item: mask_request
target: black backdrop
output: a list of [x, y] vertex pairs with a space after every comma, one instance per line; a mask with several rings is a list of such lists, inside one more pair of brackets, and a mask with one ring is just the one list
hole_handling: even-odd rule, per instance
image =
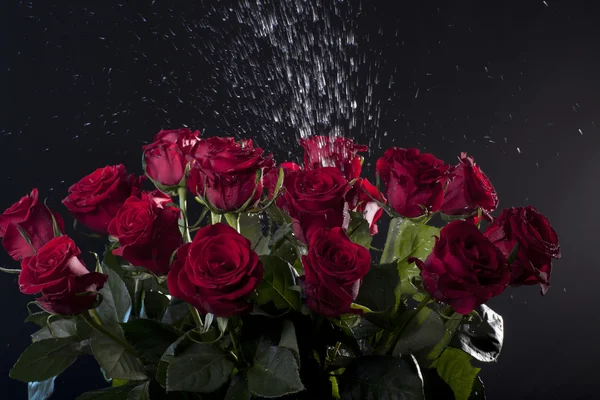
[[[596, 288], [600, 275], [595, 255], [598, 237], [594, 228], [600, 222], [597, 154], [600, 150], [600, 38], [597, 1], [471, 1], [428, 2], [370, 1], [355, 15], [359, 38], [369, 37], [367, 56], [381, 59], [380, 74], [387, 79], [393, 74], [394, 88], [387, 90], [387, 81], [375, 89], [374, 100], [382, 102], [379, 126], [349, 132], [355, 139], [372, 144], [371, 161], [392, 145], [422, 148], [452, 163], [461, 150], [473, 154], [496, 186], [502, 206], [533, 204], [549, 217], [561, 238], [563, 259], [555, 263], [550, 293], [542, 298], [535, 287], [509, 290], [490, 304], [505, 317], [506, 333], [505, 348], [498, 364], [485, 366], [483, 374], [490, 399], [588, 399], [599, 388], [598, 292]], [[221, 23], [223, 30], [184, 28], [230, 2], [204, 1], [143, 1], [133, 2], [88, 1], [84, 2], [10, 1], [2, 37], [5, 86], [0, 129], [1, 209], [5, 208], [36, 186], [57, 209], [70, 184], [97, 167], [124, 162], [129, 170], [140, 172], [139, 150], [160, 128], [187, 125], [214, 134], [251, 137], [282, 161], [295, 141], [293, 128], [276, 137], [264, 134], [268, 122], [242, 112], [210, 57], [222, 60], [236, 28], [234, 20]], [[8, 379], [9, 368], [28, 343], [33, 327], [22, 323], [29, 298], [19, 293], [14, 276], [1, 276], [2, 349], [0, 375], [3, 398], [26, 398], [25, 385]], [[103, 385], [92, 360], [82, 359], [58, 380], [56, 398], [69, 400], [85, 390]], [[82, 249], [100, 251], [99, 243], [78, 237]], [[0, 257], [3, 265], [17, 267], [4, 252]], [[291, 159], [301, 154], [296, 146]]]

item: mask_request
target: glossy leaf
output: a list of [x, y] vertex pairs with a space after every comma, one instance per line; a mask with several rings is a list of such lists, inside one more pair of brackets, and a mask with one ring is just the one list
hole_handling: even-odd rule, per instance
[[438, 359], [433, 362], [431, 366], [436, 369], [439, 375], [451, 388], [454, 394], [456, 400], [468, 400], [472, 391], [475, 379], [480, 370], [472, 366], [470, 362], [471, 356], [459, 349], [448, 347]]
[[248, 389], [248, 383], [245, 375], [239, 373], [232, 378], [232, 379], [229, 387], [225, 396], [225, 400], [251, 400], [252, 395]]
[[139, 353], [142, 360], [148, 363], [157, 364], [162, 355], [171, 344], [179, 338], [180, 333], [170, 326], [153, 320], [143, 319], [137, 319], [121, 325], [126, 339]]
[[497, 361], [502, 348], [504, 335], [503, 324], [503, 318], [486, 305], [484, 304], [479, 307], [476, 310], [481, 319], [475, 317], [473, 321], [460, 325], [452, 340], [450, 345], [461, 349], [476, 359], [483, 362], [492, 362]]
[[[92, 352], [98, 362], [104, 371], [107, 378], [112, 378], [132, 380], [143, 380], [147, 378], [143, 366], [138, 358], [133, 355], [128, 353], [121, 345], [115, 342], [104, 334], [94, 331], [91, 337], [91, 342]], [[124, 339], [123, 331], [119, 325], [105, 325], [114, 335]]]
[[369, 223], [363, 216], [361, 213], [354, 212], [350, 212], [351, 219], [347, 229], [348, 236], [352, 242], [359, 244], [368, 249], [370, 248], [372, 240]]
[[350, 365], [338, 379], [339, 394], [342, 400], [384, 399], [405, 400], [424, 400], [423, 383], [418, 365], [413, 358], [400, 358], [389, 356], [377, 356], [371, 355], [358, 358]]
[[419, 360], [418, 354], [426, 355], [443, 337], [445, 333], [445, 328], [444, 323], [438, 314], [425, 306], [417, 315], [404, 329], [393, 351], [393, 356], [401, 356], [411, 354], [415, 355]]
[[48, 339], [68, 338], [69, 337], [78, 337], [77, 324], [77, 318], [62, 318], [56, 317], [50, 319], [50, 322], [44, 327], [31, 335], [33, 343], [41, 340]]
[[391, 307], [395, 306], [397, 302], [396, 297], [394, 292], [399, 282], [397, 268], [395, 263], [390, 264], [372, 265], [368, 273], [363, 279], [358, 296], [355, 302], [359, 304], [367, 307], [374, 311], [384, 311]]
[[77, 397], [76, 400], [129, 400], [128, 396], [130, 392], [136, 385], [125, 385], [123, 386], [113, 387], [90, 392], [85, 393]]
[[278, 257], [272, 256], [262, 256], [261, 259], [264, 269], [263, 279], [257, 289], [257, 304], [263, 305], [272, 301], [277, 309], [292, 309], [297, 311], [302, 308], [301, 298], [300, 293], [293, 288], [297, 285], [295, 272], [289, 263]]
[[48, 318], [51, 314], [47, 312], [43, 311], [40, 312], [36, 312], [29, 315], [25, 320], [25, 322], [32, 322], [41, 327], [47, 326]]
[[150, 387], [150, 383], [151, 382], [147, 381], [135, 387], [129, 392], [127, 396], [127, 400], [150, 400], [150, 393], [149, 389]]
[[293, 353], [290, 349], [276, 346], [260, 346], [255, 356], [253, 365], [247, 372], [249, 391], [257, 396], [269, 398], [279, 397], [299, 392], [305, 389], [301, 381], [299, 367]]
[[103, 322], [109, 323], [114, 322], [127, 322], [132, 308], [132, 300], [126, 285], [117, 272], [110, 268], [102, 265], [102, 272], [108, 275], [108, 281], [100, 291], [103, 297], [103, 301], [96, 309]]
[[40, 382], [57, 376], [73, 363], [76, 359], [78, 355], [77, 346], [79, 343], [70, 338], [62, 338], [60, 339], [46, 339], [32, 344], [23, 352], [18, 360], [11, 370], [9, 374], [11, 378], [25, 382]]
[[162, 319], [162, 322], [167, 324], [174, 325], [178, 323], [184, 319], [188, 315], [189, 311], [188, 303], [181, 300], [173, 297], [170, 301], [168, 306]]
[[300, 357], [300, 351], [298, 345], [295, 328], [293, 323], [288, 320], [284, 320], [281, 331], [281, 335], [280, 340], [278, 346], [284, 348], [291, 350], [298, 361], [299, 361]]
[[473, 386], [471, 394], [468, 400], [485, 400], [486, 398], [485, 386], [480, 376], [479, 377], [478, 375], [473, 384]]
[[28, 382], [28, 400], [48, 400], [52, 395], [54, 391], [54, 385], [55, 377], [39, 382]]
[[151, 319], [160, 320], [163, 318], [166, 311], [171, 301], [163, 294], [157, 291], [144, 291], [142, 305], [143, 305], [141, 314], [142, 318], [146, 318]]
[[439, 229], [435, 227], [413, 222], [409, 219], [395, 218], [390, 221], [387, 239], [380, 262], [384, 264], [393, 262], [407, 260], [410, 256], [424, 260], [432, 250], [435, 243], [435, 236], [439, 234]]
[[269, 250], [268, 245], [269, 239], [263, 235], [262, 214], [260, 213], [243, 213], [239, 215], [239, 221], [240, 233], [249, 240], [250, 240], [252, 248], [258, 255], [263, 255], [268, 254]]
[[229, 360], [227, 354], [218, 348], [207, 344], [193, 344], [180, 354], [171, 358], [167, 373], [167, 378], [166, 385], [167, 391], [180, 391], [206, 393], [213, 392], [217, 390], [228, 381], [234, 367], [233, 362]]

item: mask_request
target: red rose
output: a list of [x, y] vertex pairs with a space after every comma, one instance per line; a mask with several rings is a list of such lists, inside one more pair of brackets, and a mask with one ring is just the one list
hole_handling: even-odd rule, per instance
[[457, 313], [467, 314], [490, 298], [503, 292], [510, 278], [510, 274], [505, 257], [478, 229], [475, 225], [465, 221], [454, 221], [442, 228], [433, 250], [424, 262], [417, 259], [410, 259], [418, 264], [425, 288], [432, 297], [451, 306]]
[[544, 295], [550, 287], [550, 277], [552, 265], [552, 259], [557, 259], [561, 257], [558, 237], [547, 218], [532, 206], [504, 209], [499, 217], [485, 230], [485, 235], [492, 243], [496, 245], [505, 256], [509, 258], [517, 242], [519, 246], [516, 259], [510, 264], [511, 276], [510, 284], [514, 286], [529, 285], [540, 283]]
[[441, 212], [448, 215], [470, 215], [480, 207], [485, 213], [489, 213], [496, 209], [498, 202], [498, 196], [493, 186], [487, 177], [475, 163], [473, 157], [467, 157], [467, 153], [461, 153], [459, 160], [459, 164], [453, 169], [446, 192], [444, 196], [444, 201], [441, 208]]
[[93, 231], [100, 233], [107, 233], [108, 225], [128, 197], [139, 194], [142, 178], [136, 178], [132, 175], [127, 175], [123, 165], [100, 168], [91, 173], [69, 188], [70, 195], [64, 199], [63, 203], [76, 219]]
[[358, 178], [353, 184], [352, 189], [348, 192], [346, 196], [350, 209], [356, 212], [362, 213], [364, 217], [370, 225], [371, 236], [377, 234], [378, 228], [376, 223], [382, 215], [383, 210], [377, 202], [385, 204], [386, 200], [381, 192], [365, 178]]
[[312, 236], [307, 256], [301, 256], [305, 274], [303, 278], [307, 305], [318, 314], [328, 317], [336, 317], [341, 314], [351, 312], [350, 305], [357, 297], [362, 278], [366, 275], [370, 267], [370, 255], [368, 250], [361, 246], [350, 241], [342, 228], [335, 228], [331, 229], [320, 229]]
[[293, 225], [296, 236], [305, 243], [309, 243], [311, 235], [320, 228], [330, 228], [347, 226], [349, 217], [345, 203], [345, 195], [351, 189], [340, 170], [334, 167], [324, 167], [309, 171], [301, 171], [291, 172], [285, 177], [284, 184], [285, 191], [278, 205], [286, 211], [294, 221]]
[[[273, 196], [279, 176], [279, 168], [283, 169], [284, 173], [284, 183], [286, 177], [292, 172], [301, 170], [300, 166], [293, 162], [285, 162], [280, 164], [278, 169], [277, 167], [270, 168], [265, 174], [265, 178], [264, 181], [268, 191], [269, 199]], [[281, 199], [282, 199], [281, 195], [277, 201], [277, 205], [281, 207]], [[282, 186], [285, 187], [285, 184]]]
[[390, 207], [402, 216], [410, 218], [418, 217], [425, 214], [425, 210], [432, 212], [438, 211], [443, 203], [444, 189], [447, 179], [446, 173], [450, 167], [430, 154], [422, 154], [416, 149], [389, 148], [377, 162], [376, 170], [386, 187], [386, 194]]
[[263, 189], [263, 178], [256, 180], [257, 170], [263, 173], [274, 166], [271, 156], [263, 157], [263, 150], [259, 148], [254, 148], [251, 140], [245, 140], [237, 142], [232, 138], [213, 137], [206, 139], [201, 139], [194, 148], [191, 154], [194, 159], [187, 182], [188, 188], [193, 194], [206, 199], [214, 207], [223, 212], [238, 211], [248, 201], [248, 208], [253, 207], [261, 197]]
[[[7, 209], [0, 217], [0, 235], [4, 247], [13, 259], [18, 260], [31, 256], [45, 244], [54, 238], [52, 216], [50, 212], [43, 203], [39, 201], [38, 194], [38, 190], [34, 188], [30, 195], [22, 197], [19, 201]], [[64, 229], [64, 223], [60, 215], [53, 213], [58, 226], [62, 232]], [[25, 240], [19, 231], [19, 227], [26, 234], [31, 242], [31, 245]]]
[[162, 130], [156, 135], [153, 143], [143, 147], [144, 153], [143, 153], [145, 169], [146, 174], [155, 182], [164, 187], [171, 187], [176, 186], [183, 180], [188, 160], [188, 156], [195, 143], [199, 140], [197, 131], [193, 132], [186, 128], [175, 130]]
[[169, 271], [169, 263], [171, 255], [182, 243], [182, 238], [178, 224], [180, 210], [176, 207], [166, 205], [172, 201], [170, 197], [158, 191], [150, 193], [143, 193], [141, 199], [133, 196], [128, 198], [109, 225], [108, 231], [111, 236], [118, 239], [120, 247], [112, 251], [115, 255], [121, 256], [133, 265], [143, 267], [158, 275], [165, 274]]
[[26, 294], [42, 293], [42, 296], [36, 300], [46, 311], [55, 314], [70, 315], [77, 314], [93, 307], [96, 301], [96, 294], [103, 286], [107, 279], [107, 275], [88, 271], [79, 256], [80, 251], [72, 240], [67, 236], [63, 235], [52, 239], [39, 249], [34, 256], [25, 258], [22, 262], [22, 268], [19, 278], [20, 291]]
[[304, 170], [312, 170], [323, 167], [335, 167], [341, 170], [343, 175], [348, 181], [358, 178], [360, 175], [362, 164], [362, 157], [356, 153], [368, 151], [368, 146], [362, 145], [354, 144], [353, 140], [342, 137], [322, 136], [314, 136], [304, 139], [299, 139], [299, 143], [305, 149], [304, 158]]
[[212, 313], [216, 316], [227, 317], [251, 310], [252, 305], [249, 301], [249, 296], [256, 288], [262, 279], [263, 273], [263, 266], [258, 256], [252, 249], [249, 241], [232, 228], [224, 224], [219, 223], [204, 227], [198, 230], [192, 242], [185, 244], [177, 250], [176, 258], [168, 275], [168, 285], [171, 295], [190, 303], [203, 313]]

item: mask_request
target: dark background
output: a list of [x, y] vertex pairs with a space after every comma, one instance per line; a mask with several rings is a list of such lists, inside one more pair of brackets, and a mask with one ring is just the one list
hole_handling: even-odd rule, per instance
[[[505, 348], [498, 364], [485, 366], [482, 373], [489, 399], [591, 399], [600, 385], [598, 318], [600, 270], [596, 261], [599, 217], [598, 156], [600, 149], [600, 56], [599, 7], [597, 1], [478, 1], [437, 2], [369, 1], [359, 9], [356, 1], [342, 16], [356, 31], [359, 53], [376, 63], [355, 73], [360, 78], [352, 88], [359, 100], [365, 98], [365, 79], [378, 73], [370, 104], [357, 111], [364, 122], [348, 130], [348, 135], [371, 146], [371, 163], [389, 146], [418, 147], [452, 163], [462, 150], [474, 155], [497, 189], [502, 207], [534, 205], [550, 218], [561, 239], [563, 258], [555, 263], [550, 292], [543, 298], [536, 287], [508, 290], [489, 304], [505, 317], [506, 331]], [[300, 156], [293, 124], [275, 123], [254, 110], [269, 104], [270, 91], [252, 87], [239, 98], [232, 94], [226, 66], [250, 31], [231, 18], [222, 18], [238, 1], [146, 1], [131, 2], [89, 1], [85, 2], [9, 1], [2, 41], [4, 94], [0, 130], [1, 209], [8, 207], [35, 186], [51, 205], [66, 214], [60, 203], [69, 185], [97, 167], [123, 162], [133, 172], [140, 173], [140, 147], [162, 128], [189, 126], [210, 134], [252, 138], [282, 161]], [[26, 385], [8, 379], [8, 371], [28, 343], [33, 326], [22, 324], [30, 298], [19, 293], [14, 275], [0, 276], [2, 314], [0, 376], [3, 398], [26, 399]], [[55, 399], [71, 399], [84, 390], [104, 385], [92, 360], [82, 359], [58, 378]], [[254, 64], [237, 70], [265, 72], [275, 56], [261, 53]], [[84, 251], [101, 250], [101, 244], [73, 233]], [[6, 267], [18, 267], [4, 252], [0, 259]], [[372, 111], [380, 113], [373, 119], [363, 118]]]

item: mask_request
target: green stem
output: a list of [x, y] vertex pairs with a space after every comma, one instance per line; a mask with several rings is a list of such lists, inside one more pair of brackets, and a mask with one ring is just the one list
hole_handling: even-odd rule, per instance
[[211, 212], [211, 224], [213, 224], [213, 225], [221, 222], [222, 215]]
[[429, 295], [426, 295], [417, 306], [413, 312], [411, 313], [410, 317], [401, 322], [397, 328], [393, 333], [386, 343], [384, 347], [384, 353], [388, 353], [389, 351], [393, 350], [395, 346], [402, 334], [405, 328], [409, 326], [421, 311], [421, 310], [427, 306], [432, 299]]
[[99, 324], [97, 313], [94, 316], [95, 310], [90, 310], [89, 314], [85, 312], [81, 314], [81, 315], [86, 322], [95, 330], [100, 333], [104, 335], [122, 347], [126, 351], [132, 355], [137, 357], [137, 353], [135, 349], [128, 343], [123, 339], [118, 337], [109, 331], [101, 325], [101, 321]]
[[187, 215], [187, 208], [186, 197], [187, 191], [186, 187], [178, 187], [178, 194], [181, 213], [179, 224], [182, 235], [185, 243], [191, 242], [191, 239], [189, 231]]
[[203, 328], [204, 326], [198, 311], [194, 306], [188, 303], [188, 307], [191, 313], [195, 323], [198, 328]]

